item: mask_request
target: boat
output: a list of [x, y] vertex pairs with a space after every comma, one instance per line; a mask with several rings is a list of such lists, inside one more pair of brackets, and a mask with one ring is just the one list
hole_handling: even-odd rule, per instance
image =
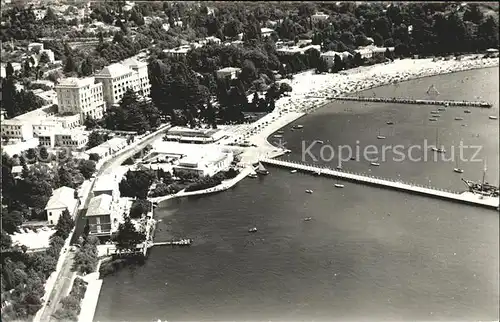
[[282, 134], [285, 132], [283, 130], [279, 130], [278, 132], [277, 130], [277, 134]]
[[373, 166], [380, 166], [380, 163], [374, 162], [369, 163]]
[[468, 114], [472, 112], [469, 110], [464, 110], [464, 113]]
[[342, 170], [342, 166], [340, 165], [335, 168], [338, 170]]
[[446, 108], [445, 107], [442, 107], [438, 108], [438, 111], [446, 111]]
[[430, 95], [439, 95], [439, 91], [436, 88], [434, 84], [432, 84], [428, 89], [426, 93]]
[[356, 157], [352, 157], [349, 159], [355, 161], [356, 159]]
[[257, 178], [258, 177], [257, 173], [251, 173], [247, 176], [250, 178]]
[[379, 132], [377, 136], [377, 139], [386, 139], [386, 137], [380, 134], [380, 130], [379, 128]]
[[297, 171], [298, 170], [294, 169], [289, 172], [291, 173], [296, 173]]
[[257, 232], [257, 228], [255, 227], [251, 228], [247, 231], [250, 233], [252, 233]]
[[269, 173], [270, 172], [266, 169], [265, 168], [262, 164], [262, 163], [259, 162], [258, 165], [257, 169], [254, 171], [258, 174], [264, 175], [268, 175]]
[[290, 154], [292, 151], [288, 149], [287, 148], [284, 152], [287, 154]]
[[303, 125], [297, 125], [293, 128], [298, 129], [302, 129], [303, 127]]
[[489, 119], [494, 120], [498, 119], [497, 118], [497, 116], [489, 116]]
[[436, 115], [438, 114], [432, 116], [435, 118], [440, 118], [441, 115]]
[[458, 162], [459, 164], [459, 160], [455, 155], [456, 161], [456, 167], [452, 170], [456, 173], [460, 173], [460, 174], [464, 172], [464, 170], [459, 167]]
[[494, 186], [489, 184], [485, 181], [486, 171], [487, 170], [486, 165], [486, 161], [485, 164], [483, 171], [483, 175], [482, 180], [481, 182], [475, 182], [470, 180], [466, 180], [462, 178], [461, 179], [468, 187], [470, 192], [475, 193], [473, 194], [478, 194], [482, 197], [485, 196], [498, 198], [500, 195], [499, 187]]
[[319, 170], [318, 169], [315, 173], [317, 174], [315, 175], [321, 175], [321, 171]]
[[392, 125], [395, 123], [391, 121], [387, 121], [386, 124], [388, 125]]
[[455, 117], [455, 120], [459, 120], [457, 121], [463, 120], [463, 117]]
[[304, 191], [307, 193], [312, 194], [313, 192], [313, 190], [308, 189]]
[[429, 113], [433, 114], [439, 114], [441, 113], [437, 110], [434, 110]]
[[311, 217], [307, 217], [302, 220], [306, 221], [310, 221], [313, 219]]
[[437, 121], [437, 118], [429, 118], [429, 121]]
[[344, 188], [344, 185], [339, 183], [337, 183], [333, 185], [337, 188]]
[[324, 141], [320, 140], [315, 141], [320, 144], [324, 144]]
[[275, 138], [283, 138], [283, 135], [279, 134], [274, 135]]
[[444, 153], [447, 151], [444, 148], [440, 147], [438, 149], [439, 144], [438, 137], [438, 129], [436, 129], [436, 146], [431, 147], [431, 150], [437, 153]]

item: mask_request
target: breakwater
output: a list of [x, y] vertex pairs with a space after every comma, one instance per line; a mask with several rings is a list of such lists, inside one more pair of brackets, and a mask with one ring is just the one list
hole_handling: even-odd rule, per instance
[[467, 192], [459, 193], [436, 188], [431, 188], [420, 185], [414, 184], [372, 176], [344, 171], [338, 171], [326, 167], [309, 165], [297, 162], [271, 159], [264, 159], [260, 162], [267, 164], [326, 176], [331, 176], [350, 181], [403, 191], [453, 201], [475, 205], [495, 209], [499, 207], [499, 198], [483, 196]]
[[364, 97], [354, 96], [350, 97], [346, 96], [339, 97], [334, 97], [334, 99], [344, 101], [357, 101], [364, 102], [387, 103], [409, 104], [420, 105], [436, 105], [440, 106], [461, 107], [470, 107], [487, 108], [491, 108], [492, 104], [482, 101], [463, 101], [441, 100], [426, 100], [422, 99], [400, 98], [394, 98], [372, 97]]

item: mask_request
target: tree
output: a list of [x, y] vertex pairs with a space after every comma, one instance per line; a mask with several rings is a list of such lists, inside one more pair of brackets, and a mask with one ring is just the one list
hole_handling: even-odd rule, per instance
[[131, 206], [129, 216], [136, 219], [141, 217], [143, 214], [147, 214], [152, 208], [152, 203], [149, 201], [145, 199], [136, 199]]
[[147, 193], [155, 177], [154, 172], [146, 170], [132, 171], [129, 170], [126, 174], [124, 179], [119, 183], [119, 187], [121, 195], [125, 197], [135, 197], [143, 199], [147, 198]]
[[7, 78], [11, 77], [14, 73], [14, 70], [12, 65], [11, 62], [8, 62], [6, 68], [6, 76]]
[[70, 55], [66, 57], [66, 60], [65, 65], [63, 71], [67, 74], [77, 71], [77, 67], [73, 57], [71, 56], [73, 55]]
[[0, 250], [4, 251], [2, 250], [10, 249], [12, 245], [12, 240], [9, 234], [3, 229], [1, 230], [0, 241]]
[[318, 64], [316, 68], [316, 72], [319, 73], [327, 72], [328, 70], [328, 65], [325, 59], [322, 58], [318, 60]]
[[284, 82], [280, 84], [280, 93], [283, 94], [289, 92], [293, 91], [292, 90], [292, 88], [290, 84], [286, 83], [284, 83]]
[[127, 215], [123, 223], [120, 223], [116, 237], [115, 236], [116, 247], [121, 250], [134, 250], [137, 245], [145, 241], [145, 234], [137, 231], [134, 225], [131, 220]]
[[74, 221], [71, 217], [70, 213], [66, 208], [62, 213], [59, 219], [55, 228], [56, 228], [56, 231], [53, 235], [58, 236], [64, 239], [66, 239], [69, 235], [74, 226]]
[[74, 187], [74, 180], [72, 174], [69, 170], [65, 165], [63, 165], [58, 168], [57, 173], [58, 186], [64, 186], [72, 188]]
[[391, 60], [391, 61], [393, 60], [393, 56], [391, 51], [390, 51], [388, 47], [385, 52], [385, 57]]
[[79, 164], [78, 168], [81, 173], [85, 179], [89, 180], [94, 173], [95, 173], [96, 169], [96, 162], [92, 160], [90, 160], [90, 156], [89, 155], [89, 160], [82, 160]]
[[9, 234], [13, 234], [13, 233], [18, 231], [18, 227], [23, 223], [23, 216], [21, 212], [19, 211], [11, 211], [13, 212], [4, 213], [1, 217], [2, 229]]
[[42, 146], [39, 150], [39, 161], [46, 162], [50, 161], [49, 159], [49, 155], [47, 151], [46, 147]]
[[50, 58], [46, 52], [42, 52], [42, 54], [40, 56], [39, 64], [45, 64], [50, 63]]
[[94, 131], [89, 135], [87, 145], [87, 149], [90, 149], [103, 143], [106, 142], [107, 137], [96, 131]]

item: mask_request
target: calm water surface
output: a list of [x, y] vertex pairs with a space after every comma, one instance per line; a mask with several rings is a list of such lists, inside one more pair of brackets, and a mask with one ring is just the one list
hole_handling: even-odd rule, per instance
[[[264, 320], [283, 321], [306, 320], [326, 321], [477, 320], [498, 320], [499, 286], [499, 225], [498, 212], [382, 189], [347, 183], [344, 189], [334, 189], [334, 180], [271, 168], [269, 177], [257, 179], [246, 179], [229, 191], [205, 197], [176, 200], [156, 210], [157, 219], [162, 219], [156, 237], [158, 241], [187, 236], [195, 239], [194, 247], [183, 249], [154, 247], [144, 266], [128, 268], [105, 278], [95, 318], [99, 321], [152, 321], [158, 319], [173, 321], [217, 321]], [[492, 110], [472, 109], [472, 114], [464, 114], [461, 108], [448, 108], [437, 122], [427, 122], [432, 107], [405, 105], [335, 103], [296, 122], [305, 126], [302, 131], [285, 131], [284, 139], [293, 151], [289, 158], [301, 160], [301, 141], [321, 140], [333, 145], [358, 143], [362, 147], [371, 144], [419, 144], [425, 139], [435, 141], [435, 128], [439, 128], [439, 142], [448, 149], [462, 139], [465, 144], [483, 146], [479, 157], [487, 160], [487, 181], [498, 184], [498, 121], [489, 120], [488, 115], [498, 115], [498, 67], [424, 79], [368, 91], [363, 95], [427, 98], [426, 90], [433, 83], [440, 92], [439, 99], [471, 99], [476, 95], [495, 104]], [[390, 156], [374, 169], [367, 160], [349, 161], [341, 165], [346, 169], [456, 190], [465, 188], [454, 171], [455, 161], [396, 162]], [[463, 162], [464, 178], [476, 180], [482, 177], [483, 162]], [[379, 131], [388, 138], [382, 142], [376, 139]], [[248, 234], [247, 229], [258, 226], [258, 233]], [[457, 115], [463, 116], [465, 121], [453, 121]], [[305, 188], [314, 190], [314, 194], [304, 194]], [[321, 163], [336, 166], [336, 160]], [[387, 120], [395, 121], [393, 126], [386, 125]], [[304, 222], [303, 217], [312, 217], [312, 221]]]

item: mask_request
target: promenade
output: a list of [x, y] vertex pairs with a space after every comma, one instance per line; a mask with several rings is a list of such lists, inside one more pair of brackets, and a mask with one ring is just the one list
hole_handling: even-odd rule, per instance
[[355, 96], [351, 97], [347, 96], [343, 96], [339, 97], [335, 97], [336, 100], [349, 101], [369, 102], [382, 103], [414, 104], [415, 105], [435, 105], [455, 107], [468, 107], [491, 108], [492, 104], [482, 101], [462, 101], [440, 100], [427, 100], [421, 99], [399, 98], [392, 98], [370, 97], [363, 97]]
[[414, 184], [367, 175], [344, 171], [339, 171], [320, 166], [314, 166], [295, 162], [270, 159], [264, 159], [260, 161], [266, 164], [298, 170], [311, 173], [317, 173], [324, 176], [331, 176], [359, 183], [366, 184], [423, 195], [458, 202], [495, 209], [499, 207], [499, 198], [489, 197], [479, 195], [467, 192], [459, 193], [437, 188], [432, 188]]

